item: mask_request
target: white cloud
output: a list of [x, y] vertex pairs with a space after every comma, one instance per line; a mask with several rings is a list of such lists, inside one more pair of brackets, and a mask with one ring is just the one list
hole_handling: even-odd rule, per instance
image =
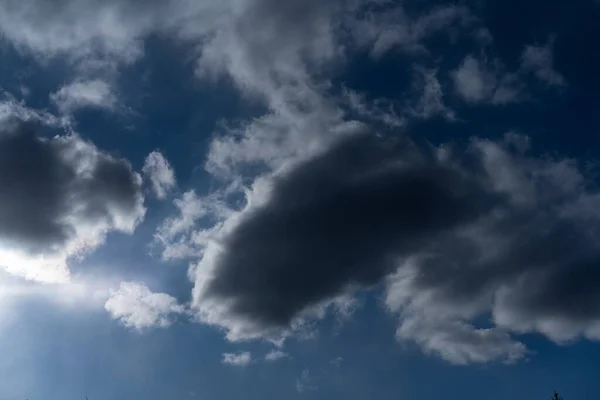
[[68, 0], [57, 3], [49, 3], [44, 0], [7, 0], [0, 3], [0, 32], [21, 51], [26, 51], [43, 58], [61, 56], [74, 61], [96, 64], [100, 59], [105, 63], [129, 63], [139, 58], [143, 53], [143, 38], [152, 32], [189, 30], [196, 22], [200, 27], [202, 21], [210, 21], [216, 14], [210, 10], [217, 8], [224, 9], [208, 2], [156, 1], [143, 2], [110, 0], [105, 1], [89, 0]]
[[308, 105], [310, 111], [287, 110], [285, 114], [278, 111], [267, 114], [250, 122], [236, 129], [229, 129], [215, 139], [211, 144], [206, 165], [208, 171], [219, 177], [229, 179], [235, 179], [239, 177], [239, 171], [245, 165], [265, 165], [271, 171], [306, 158], [326, 148], [329, 143], [344, 135], [350, 135], [363, 129], [363, 125], [354, 121], [344, 122], [342, 111], [327, 101], [323, 100], [322, 104]]
[[367, 100], [365, 95], [354, 90], [346, 88], [344, 88], [344, 97], [352, 111], [356, 113], [362, 119], [369, 121], [381, 122], [390, 127], [399, 128], [405, 124], [404, 118], [400, 115], [398, 115], [394, 102], [387, 99], [382, 98], [371, 101]]
[[214, 210], [211, 209], [211, 203], [206, 199], [197, 196], [194, 190], [185, 192], [180, 199], [175, 199], [173, 202], [180, 214], [177, 218], [171, 218], [164, 221], [163, 225], [159, 228], [158, 233], [160, 237], [171, 238], [179, 234], [188, 232], [194, 225], [198, 219], [211, 214]]
[[252, 361], [252, 357], [250, 352], [243, 352], [239, 353], [222, 353], [222, 363], [234, 366], [244, 367], [249, 365]]
[[477, 59], [468, 54], [457, 69], [451, 72], [451, 76], [453, 81], [456, 92], [466, 101], [473, 104], [481, 103], [504, 104], [521, 101], [523, 97], [521, 86], [517, 76], [515, 74], [503, 73], [498, 65], [488, 65], [483, 61]]
[[151, 182], [154, 193], [158, 199], [164, 199], [170, 191], [176, 187], [176, 180], [174, 171], [166, 158], [158, 151], [153, 151], [146, 157], [142, 172]]
[[145, 284], [138, 282], [122, 282], [118, 290], [110, 290], [110, 295], [105, 304], [105, 308], [110, 314], [112, 318], [118, 320], [127, 327], [139, 330], [143, 330], [153, 327], [169, 327], [173, 322], [173, 316], [184, 312], [184, 307], [178, 303], [176, 299], [164, 293], [153, 293]]
[[468, 56], [463, 61], [460, 67], [452, 75], [456, 89], [463, 98], [470, 102], [480, 102], [491, 97], [496, 86], [496, 79], [495, 74], [482, 68], [477, 60], [472, 57]]
[[565, 86], [567, 83], [564, 77], [554, 69], [554, 59], [552, 47], [553, 43], [552, 40], [544, 45], [530, 45], [526, 46], [522, 54], [522, 62], [521, 67], [526, 71], [532, 72], [536, 78], [552, 86]]
[[274, 349], [274, 350], [269, 351], [265, 356], [265, 360], [270, 361], [276, 361], [289, 357], [289, 355], [283, 351]]
[[[403, 18], [387, 18], [394, 13], [387, 10], [365, 16], [361, 7], [370, 1], [291, 1], [276, 3], [265, 0], [244, 1], [245, 9], [229, 23], [234, 29], [223, 29], [203, 49], [203, 55], [199, 62], [199, 74], [227, 74], [246, 92], [262, 98], [271, 112], [244, 125], [224, 130], [223, 134], [214, 140], [209, 151], [207, 169], [220, 176], [233, 176], [241, 165], [264, 164], [273, 169], [319, 152], [338, 136], [355, 132], [359, 124], [355, 121], [348, 121], [336, 98], [327, 92], [332, 84], [323, 72], [340, 64], [345, 58], [344, 28], [348, 27], [358, 46], [373, 46], [373, 52], [380, 54], [395, 46], [409, 47], [420, 45], [421, 40], [454, 24], [468, 23], [472, 18], [466, 8], [459, 7], [437, 8], [412, 20], [399, 7], [395, 12]], [[390, 107], [365, 107], [351, 98], [351, 106], [363, 117], [378, 120], [395, 127], [401, 126], [404, 120]], [[421, 115], [437, 112], [449, 115], [448, 111], [434, 104], [436, 93], [429, 79], [422, 105]], [[408, 29], [406, 41], [401, 34], [404, 29]]]
[[524, 344], [514, 340], [509, 333], [497, 328], [478, 329], [467, 323], [456, 320], [436, 319], [430, 320], [417, 317], [407, 317], [401, 321], [396, 333], [398, 341], [415, 341], [427, 353], [435, 353], [452, 364], [463, 365], [475, 363], [486, 363], [497, 360], [509, 363], [515, 362], [526, 356], [527, 350]]
[[82, 80], [75, 81], [63, 86], [57, 91], [50, 95], [50, 99], [58, 108], [63, 113], [68, 114], [82, 108], [94, 108], [111, 110], [117, 106], [117, 97], [110, 84], [103, 80], [97, 79], [84, 81]]
[[397, 272], [388, 279], [385, 304], [389, 310], [400, 315], [399, 325], [396, 334], [397, 341], [414, 341], [427, 353], [433, 353], [454, 364], [461, 365], [499, 361], [511, 363], [525, 357], [528, 351], [525, 345], [513, 339], [508, 332], [499, 328], [478, 329], [466, 322], [480, 314], [489, 306], [489, 297], [474, 298], [469, 302], [458, 303], [446, 300], [434, 291], [415, 289], [418, 271], [417, 266], [419, 261], [415, 259], [400, 267]]
[[[219, 221], [231, 215], [232, 211], [225, 203], [219, 191], [212, 196], [198, 197], [194, 190], [183, 193], [181, 198], [172, 201], [178, 210], [179, 215], [165, 219], [159, 226], [154, 235], [155, 243], [161, 247], [163, 260], [169, 260], [199, 257], [209, 243], [216, 235], [221, 226], [214, 221]], [[198, 227], [197, 223], [203, 219], [207, 220], [207, 228]]]
[[70, 126], [70, 121], [68, 117], [60, 117], [46, 111], [29, 108], [24, 101], [18, 101], [11, 93], [0, 91], [1, 98], [0, 103], [0, 126], [5, 126], [16, 121], [32, 122], [39, 123], [45, 126], [54, 127], [66, 127]]

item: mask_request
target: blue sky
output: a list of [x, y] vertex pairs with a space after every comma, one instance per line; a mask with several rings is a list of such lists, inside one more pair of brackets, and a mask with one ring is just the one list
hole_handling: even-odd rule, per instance
[[5, 0], [0, 5], [0, 399], [6, 399], [256, 399], [435, 399], [450, 395], [468, 399], [543, 398], [556, 389], [567, 399], [593, 399], [600, 391], [597, 361], [600, 357], [600, 186], [597, 178], [600, 138], [600, 51], [593, 44], [600, 36], [600, 2], [588, 0], [566, 2], [365, 0], [199, 0], [195, 1], [81, 0]]

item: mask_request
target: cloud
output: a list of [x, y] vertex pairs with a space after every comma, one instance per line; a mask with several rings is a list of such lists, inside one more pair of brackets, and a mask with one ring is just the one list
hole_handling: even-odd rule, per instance
[[32, 128], [17, 122], [0, 127], [0, 185], [4, 188], [0, 197], [0, 263], [9, 273], [44, 282], [60, 282], [69, 280], [68, 263], [71, 258], [80, 257], [102, 244], [107, 233], [114, 231], [132, 233], [145, 214], [140, 176], [132, 170], [129, 163], [101, 151], [75, 133], [51, 138], [37, 137]]
[[492, 72], [482, 69], [479, 62], [472, 57], [468, 56], [464, 60], [460, 67], [452, 75], [456, 89], [465, 100], [472, 102], [479, 102], [492, 96], [496, 85], [496, 77]]
[[437, 77], [437, 70], [430, 70], [422, 68], [415, 68], [415, 79], [413, 85], [413, 90], [419, 94], [417, 101], [408, 107], [408, 115], [414, 117], [426, 119], [439, 115], [450, 121], [455, 120], [455, 113], [445, 105], [443, 89]]
[[159, 151], [153, 151], [146, 157], [142, 172], [151, 182], [154, 193], [158, 199], [164, 199], [170, 191], [176, 187], [176, 180], [174, 171], [166, 158]]
[[252, 361], [251, 353], [247, 352], [243, 352], [239, 353], [223, 353], [222, 358], [222, 363], [234, 366], [244, 367], [249, 365]]
[[[573, 160], [528, 157], [521, 151], [511, 153], [509, 145], [482, 140], [473, 140], [472, 148], [481, 163], [483, 176], [496, 193], [506, 196], [505, 201], [478, 220], [432, 243], [427, 251], [415, 254], [403, 263], [389, 282], [386, 303], [389, 309], [400, 314], [399, 340], [411, 338], [420, 343], [426, 350], [436, 352], [454, 363], [481, 362], [497, 359], [513, 361], [523, 356], [527, 350], [517, 341], [511, 339], [508, 333], [539, 332], [558, 343], [583, 337], [593, 340], [600, 339], [598, 328], [600, 313], [595, 304], [599, 285], [597, 263], [599, 251], [595, 227], [598, 222], [597, 205], [600, 200], [598, 187], [586, 179]], [[476, 328], [466, 322], [491, 314], [491, 329]]]
[[478, 21], [466, 7], [457, 6], [437, 7], [422, 15], [413, 17], [408, 15], [405, 9], [401, 6], [388, 7], [384, 7], [384, 12], [374, 12], [370, 10], [364, 12], [362, 18], [357, 18], [350, 23], [351, 29], [354, 39], [360, 47], [368, 46], [373, 57], [378, 58], [393, 49], [411, 52], [428, 52], [422, 41], [435, 34], [454, 26], [467, 26]]
[[473, 104], [481, 103], [504, 104], [520, 101], [523, 97], [521, 85], [516, 75], [502, 73], [498, 66], [490, 66], [468, 54], [464, 59], [460, 66], [450, 73], [453, 81], [456, 92], [466, 101]]
[[315, 380], [311, 374], [309, 369], [304, 369], [299, 377], [296, 381], [296, 390], [300, 393], [311, 391], [315, 391], [318, 389], [315, 383]]
[[45, 59], [60, 56], [73, 61], [93, 64], [100, 60], [109, 65], [115, 63], [130, 63], [143, 55], [143, 40], [145, 36], [156, 31], [179, 32], [179, 28], [189, 27], [193, 21], [200, 22], [205, 20], [214, 6], [204, 2], [152, 1], [141, 2], [134, 0], [123, 1], [117, 0], [100, 1], [96, 0], [67, 0], [59, 2], [49, 3], [43, 0], [7, 0], [0, 3], [0, 29], [2, 36], [20, 50]]
[[[215, 222], [228, 217], [232, 212], [220, 195], [200, 197], [192, 190], [184, 193], [181, 197], [173, 201], [180, 215], [165, 219], [156, 230], [154, 237], [154, 243], [161, 248], [163, 260], [194, 258], [203, 251], [221, 226]], [[207, 227], [203, 229], [198, 229], [198, 221], [206, 221]], [[212, 221], [213, 226], [209, 225]]]
[[290, 356], [286, 353], [280, 350], [272, 350], [265, 355], [265, 360], [273, 362], [277, 361]]
[[238, 176], [237, 170], [245, 165], [264, 164], [276, 168], [295, 159], [302, 158], [325, 146], [331, 139], [353, 129], [345, 124], [343, 118], [344, 113], [335, 97], [328, 93], [331, 85], [328, 75], [322, 73], [342, 63], [346, 57], [339, 37], [345, 15], [352, 15], [355, 8], [352, 1], [337, 0], [326, 2], [316, 0], [300, 1], [247, 0], [240, 3], [240, 8], [217, 34], [202, 47], [202, 56], [198, 61], [198, 76], [229, 76], [243, 93], [263, 102], [268, 110], [263, 116], [237, 126], [223, 128], [212, 143], [208, 155], [207, 170], [220, 177]]
[[[457, 155], [446, 149], [422, 149], [407, 141], [364, 135], [367, 124], [351, 120], [332, 91], [331, 71], [344, 64], [349, 51], [366, 47], [375, 58], [395, 49], [425, 53], [425, 39], [452, 26], [480, 26], [464, 7], [436, 8], [414, 18], [398, 7], [380, 13], [367, 2], [250, 0], [217, 2], [65, 0], [52, 7], [42, 0], [10, 1], [0, 3], [0, 28], [3, 38], [21, 50], [43, 57], [63, 56], [85, 69], [95, 62], [109, 68], [141, 58], [144, 38], [157, 31], [197, 47], [196, 74], [201, 78], [229, 77], [243, 94], [263, 102], [266, 114], [238, 124], [222, 124], [210, 146], [205, 169], [226, 186], [203, 198], [190, 190], [174, 202], [178, 215], [168, 219], [157, 230], [156, 241], [164, 246], [163, 259], [194, 259], [190, 274], [194, 280], [193, 305], [197, 320], [224, 328], [230, 339], [279, 336], [310, 327], [310, 321], [337, 307], [357, 289], [385, 286], [388, 309], [398, 316], [400, 340], [415, 340], [424, 348], [456, 363], [516, 359], [524, 353], [513, 333], [540, 332], [559, 342], [579, 337], [598, 338], [598, 313], [592, 302], [598, 281], [590, 260], [595, 260], [596, 189], [569, 160], [537, 159], [508, 150], [508, 144], [474, 140], [469, 150]], [[56, 151], [61, 170], [97, 169], [106, 162], [125, 174], [134, 189], [121, 196], [119, 190], [97, 190], [92, 199], [80, 194], [80, 175], [51, 187], [28, 185], [23, 190], [66, 194], [31, 213], [18, 209], [26, 218], [41, 218], [30, 224], [47, 230], [28, 230], [16, 223], [11, 229], [26, 239], [8, 245], [19, 265], [41, 265], [40, 258], [29, 264], [20, 261], [40, 252], [63, 274], [46, 274], [45, 281], [68, 276], [67, 259], [97, 247], [109, 230], [131, 232], [143, 215], [139, 179], [127, 163], [103, 153], [74, 134], [51, 139], [27, 139], [51, 155]], [[452, 75], [457, 94], [470, 103], [506, 104], [522, 99], [518, 74], [505, 73], [500, 64], [467, 56]], [[418, 99], [403, 116], [426, 118], [437, 115], [452, 119], [436, 70], [422, 70]], [[559, 84], [548, 45], [526, 47], [520, 68], [551, 84]], [[84, 103], [99, 106], [108, 96], [75, 96], [76, 90], [61, 88], [55, 95], [66, 111]], [[402, 125], [390, 109], [365, 107], [359, 101], [354, 111], [365, 117]], [[51, 114], [30, 112], [13, 100], [0, 106], [0, 115], [19, 112], [32, 120], [53, 119]], [[91, 201], [95, 208], [114, 203], [103, 212], [71, 214]], [[482, 328], [473, 321], [490, 314], [492, 327]], [[554, 250], [566, 242], [574, 250], [567, 256]], [[27, 268], [27, 277], [40, 279], [40, 268]], [[244, 196], [248, 203], [240, 210], [229, 205]], [[47, 218], [41, 211], [58, 207], [58, 217]], [[93, 184], [103, 188], [113, 181], [104, 176]], [[554, 288], [561, 303], [547, 293], [546, 287]], [[11, 232], [1, 237], [5, 241], [18, 236]]]
[[194, 293], [194, 308], [208, 321], [235, 331], [241, 323], [248, 331], [265, 332], [291, 327], [295, 318], [325, 302], [331, 301], [352, 287], [370, 287], [394, 270], [396, 259], [408, 252], [416, 251], [437, 235], [475, 218], [490, 206], [491, 199], [483, 188], [454, 168], [427, 158], [406, 141], [384, 140], [372, 135], [357, 135], [339, 143], [324, 153], [275, 178], [265, 202], [241, 212], [236, 221], [225, 227], [221, 236], [210, 243], [198, 268]]
[[433, 319], [429, 320], [419, 317], [408, 317], [402, 320], [396, 334], [397, 339], [401, 341], [414, 341], [421, 346], [426, 353], [435, 353], [450, 363], [458, 365], [465, 365], [473, 363], [484, 363], [499, 360], [509, 363], [515, 362], [521, 359], [528, 353], [525, 345], [513, 339], [508, 332], [495, 328], [477, 329], [469, 324], [456, 320]]
[[[302, 158], [326, 146], [338, 136], [355, 129], [344, 118], [344, 113], [331, 91], [333, 85], [330, 72], [343, 65], [349, 52], [362, 46], [372, 47], [377, 54], [396, 47], [424, 49], [423, 40], [450, 27], [471, 25], [476, 20], [465, 7], [437, 7], [415, 16], [409, 15], [400, 7], [385, 7], [377, 13], [376, 1], [367, 0], [299, 1], [248, 0], [215, 2], [112, 0], [65, 0], [52, 7], [42, 0], [10, 1], [0, 4], [0, 31], [5, 39], [21, 50], [45, 58], [60, 56], [76, 65], [78, 76], [97, 76], [98, 69], [112, 73], [142, 57], [144, 39], [153, 34], [169, 37], [193, 47], [193, 53], [199, 55], [196, 64], [197, 75], [202, 78], [229, 77], [244, 95], [261, 100], [269, 111], [264, 116], [224, 131], [214, 140], [209, 151], [207, 166], [211, 172], [231, 178], [241, 164], [266, 163], [273, 168], [296, 157]], [[66, 110], [84, 103], [88, 106], [105, 106], [115, 94], [97, 81], [75, 80], [73, 90], [62, 88], [55, 95]], [[400, 122], [392, 113], [376, 113], [388, 122]]]
[[173, 322], [173, 315], [180, 314], [185, 310], [183, 306], [179, 305], [176, 299], [164, 293], [153, 293], [145, 284], [138, 282], [122, 282], [118, 290], [110, 290], [110, 295], [104, 306], [106, 310], [110, 313], [111, 318], [118, 320], [125, 326], [133, 329], [142, 330], [154, 327], [169, 327]]
[[381, 122], [390, 127], [398, 128], [404, 126], [404, 121], [403, 117], [398, 115], [394, 102], [384, 98], [377, 99], [373, 101], [369, 101], [364, 94], [344, 87], [343, 94], [344, 98], [347, 102], [352, 111], [356, 113], [362, 120], [368, 121]]
[[521, 68], [527, 71], [532, 72], [537, 79], [551, 86], [565, 86], [567, 83], [564, 77], [554, 69], [554, 60], [552, 48], [553, 41], [550, 41], [544, 45], [530, 45], [526, 46], [522, 54], [521, 63]]
[[[309, 156], [326, 147], [340, 136], [355, 132], [359, 123], [350, 121], [331, 90], [335, 85], [329, 77], [345, 62], [354, 49], [370, 48], [373, 54], [382, 54], [396, 47], [404, 49], [426, 48], [420, 41], [451, 26], [467, 24], [473, 19], [467, 9], [462, 7], [435, 8], [415, 17], [408, 16], [402, 8], [379, 7], [379, 2], [365, 0], [353, 1], [293, 1], [252, 0], [243, 2], [242, 10], [203, 47], [197, 70], [200, 76], [228, 75], [244, 93], [263, 100], [270, 112], [241, 126], [226, 129], [213, 141], [208, 155], [207, 170], [220, 177], [237, 176], [243, 166], [264, 164], [273, 169]], [[449, 117], [450, 113], [439, 100], [433, 79], [426, 79], [424, 99], [415, 109], [423, 118], [438, 113]], [[403, 125], [403, 120], [389, 107], [365, 107], [355, 101], [351, 106], [363, 117], [396, 126]]]
[[68, 114], [82, 108], [94, 108], [112, 110], [117, 104], [117, 97], [109, 83], [99, 79], [84, 81], [75, 81], [63, 86], [57, 91], [50, 95], [50, 99], [58, 108], [63, 113]]
[[[456, 364], [479, 363], [494, 361], [514, 362], [526, 356], [529, 350], [512, 335], [536, 331], [560, 343], [581, 337], [600, 340], [600, 310], [595, 306], [600, 277], [596, 267], [600, 249], [595, 227], [599, 221], [600, 189], [586, 178], [573, 160], [528, 156], [529, 140], [512, 132], [499, 142], [473, 138], [466, 150], [444, 146], [426, 149], [413, 144], [408, 138], [361, 134], [349, 136], [314, 156], [265, 177], [246, 191], [248, 204], [241, 211], [232, 213], [217, 227], [201, 252], [201, 261], [190, 270], [195, 282], [192, 307], [199, 321], [224, 328], [230, 340], [283, 337], [311, 326], [311, 321], [322, 318], [341, 296], [351, 295], [355, 290], [385, 284], [387, 309], [399, 317], [398, 341], [416, 341], [423, 349]], [[490, 326], [481, 327], [478, 322], [487, 315]]]
[[5, 126], [13, 124], [17, 121], [20, 121], [32, 123], [38, 123], [44, 126], [55, 127], [68, 127], [70, 123], [69, 117], [58, 117], [49, 112], [41, 110], [37, 110], [27, 107], [24, 101], [18, 101], [11, 93], [0, 91], [0, 126]]
[[[294, 102], [309, 102], [318, 101], [318, 89], [312, 85], [311, 76], [308, 70], [309, 64], [317, 69], [327, 63], [333, 61], [340, 56], [335, 36], [337, 27], [336, 17], [344, 14], [344, 5], [350, 5], [350, 2], [340, 1], [323, 2], [314, 0], [305, 1], [289, 0], [284, 2], [269, 0], [248, 0], [239, 3], [233, 15], [208, 43], [203, 46], [202, 56], [198, 64], [198, 74], [219, 74], [224, 72], [231, 76], [242, 89], [263, 97], [270, 106], [274, 108], [294, 106]], [[286, 31], [285, 35], [278, 34]]]

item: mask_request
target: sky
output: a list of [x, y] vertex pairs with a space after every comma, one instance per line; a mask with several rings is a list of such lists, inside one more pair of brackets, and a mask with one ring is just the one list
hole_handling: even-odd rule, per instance
[[463, 399], [545, 399], [556, 389], [565, 399], [597, 399], [600, 350], [600, 61], [600, 3], [595, 0], [550, 1], [476, 0], [1, 0], [0, 11], [0, 399], [225, 399], [388, 399], [431, 400], [451, 396]]

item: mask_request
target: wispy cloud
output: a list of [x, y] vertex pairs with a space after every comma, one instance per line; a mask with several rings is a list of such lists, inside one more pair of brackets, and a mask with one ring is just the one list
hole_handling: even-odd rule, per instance
[[75, 81], [63, 86], [57, 91], [50, 95], [50, 99], [62, 113], [68, 114], [83, 108], [94, 108], [111, 110], [117, 107], [118, 99], [111, 86], [108, 82], [98, 79], [84, 81], [84, 80]]
[[222, 358], [222, 363], [234, 366], [243, 367], [248, 366], [252, 361], [252, 357], [250, 352], [243, 352], [239, 353], [223, 353]]
[[316, 386], [315, 380], [311, 374], [309, 369], [304, 369], [301, 373], [299, 378], [297, 378], [295, 386], [297, 391], [300, 393], [315, 391], [319, 388]]
[[176, 187], [176, 180], [174, 171], [167, 159], [158, 151], [153, 151], [146, 157], [142, 171], [145, 177], [150, 180], [154, 193], [158, 199], [164, 199], [170, 191]]
[[273, 361], [277, 361], [286, 358], [290, 357], [289, 356], [288, 354], [280, 350], [272, 350], [265, 355], [265, 360], [273, 362]]
[[530, 45], [526, 46], [522, 54], [522, 67], [524, 70], [532, 72], [536, 78], [550, 86], [565, 86], [567, 83], [564, 77], [554, 69], [553, 42], [552, 40], [543, 45]]

